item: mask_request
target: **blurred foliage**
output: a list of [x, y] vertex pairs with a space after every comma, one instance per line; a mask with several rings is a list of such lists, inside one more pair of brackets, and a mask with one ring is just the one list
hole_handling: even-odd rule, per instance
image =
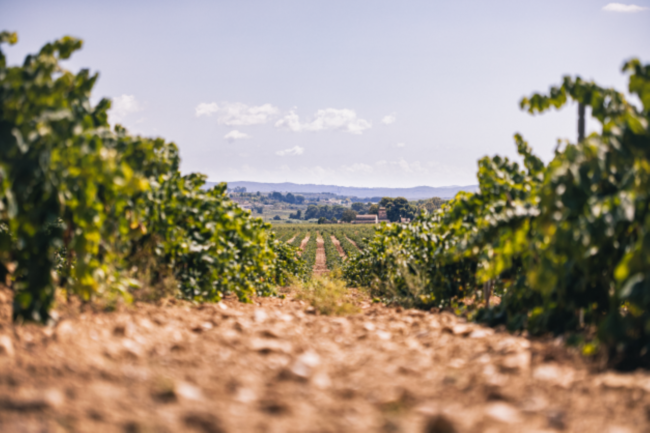
[[620, 93], [577, 78], [565, 77], [561, 85], [551, 88], [548, 95], [536, 94], [521, 101], [521, 107], [532, 113], [540, 113], [552, 108], [562, 108], [570, 99], [591, 107], [592, 116], [602, 125], [602, 132], [592, 134], [580, 143], [558, 147], [554, 158], [546, 167], [519, 135], [514, 138], [525, 167], [498, 156], [480, 159], [478, 174], [480, 192], [459, 194], [432, 215], [420, 215], [412, 225], [383, 225], [364, 251], [344, 264], [344, 271], [349, 283], [368, 286], [395, 300], [407, 300], [421, 306], [454, 306], [468, 297], [481, 298], [487, 283], [503, 298], [499, 306], [476, 310], [475, 319], [492, 324], [505, 323], [509, 329], [528, 329], [532, 334], [573, 332], [588, 327], [597, 330], [598, 341], [608, 350], [611, 362], [622, 368], [650, 364], [650, 135], [648, 127], [650, 108], [650, 66], [631, 59], [622, 69], [630, 74], [629, 92], [640, 99], [642, 107], [633, 105]]
[[[302, 265], [293, 248], [274, 240], [268, 226], [239, 208], [225, 196], [225, 183], [204, 191], [205, 176], [196, 174], [182, 176], [179, 171], [180, 158], [176, 145], [163, 140], [131, 136], [120, 125], [110, 130], [107, 112], [112, 103], [104, 98], [93, 107], [89, 97], [98, 75], [83, 69], [75, 74], [61, 68], [59, 64], [82, 46], [82, 40], [65, 37], [43, 47], [39, 53], [27, 56], [22, 66], [8, 67], [4, 55], [0, 50], [0, 279], [10, 282], [15, 292], [13, 319], [47, 321], [57, 285], [85, 299], [114, 292], [127, 295], [142, 284], [154, 285], [163, 280], [166, 287], [172, 277], [179, 296], [199, 301], [218, 300], [225, 292], [235, 292], [244, 302], [255, 294], [269, 294], [290, 275], [301, 273]], [[16, 34], [5, 32], [0, 34], [0, 43], [17, 43]]]
[[334, 315], [339, 316], [360, 313], [360, 308], [355, 305], [350, 292], [346, 286], [344, 281], [340, 279], [327, 276], [320, 276], [305, 282], [297, 282], [291, 286], [296, 292], [296, 299], [307, 301], [318, 313], [325, 315]]

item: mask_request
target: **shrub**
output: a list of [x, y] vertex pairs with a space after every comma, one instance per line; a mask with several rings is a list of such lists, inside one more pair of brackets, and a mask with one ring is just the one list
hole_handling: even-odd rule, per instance
[[602, 124], [602, 134], [593, 134], [578, 144], [566, 143], [546, 168], [518, 134], [514, 137], [525, 167], [498, 156], [479, 160], [479, 193], [460, 193], [431, 216], [421, 215], [409, 226], [400, 225], [382, 226], [364, 251], [346, 263], [344, 269], [349, 283], [371, 286], [387, 297], [420, 305], [454, 306], [468, 296], [483, 297], [493, 288], [503, 295], [499, 306], [479, 310], [475, 317], [492, 324], [504, 323], [511, 329], [527, 329], [532, 333], [557, 333], [578, 331], [583, 323], [598, 329], [598, 337], [608, 350], [613, 363], [622, 368], [650, 362], [650, 133], [648, 128], [650, 107], [650, 67], [632, 59], [623, 68], [630, 73], [629, 92], [639, 97], [644, 107], [639, 108], [627, 102], [621, 93], [566, 76], [561, 86], [551, 88], [549, 95], [536, 94], [522, 100], [521, 106], [533, 113], [561, 107], [570, 99], [591, 107], [593, 117]]

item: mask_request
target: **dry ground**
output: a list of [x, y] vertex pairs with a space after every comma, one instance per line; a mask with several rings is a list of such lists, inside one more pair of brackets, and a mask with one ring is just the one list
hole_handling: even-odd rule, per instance
[[344, 318], [309, 314], [313, 310], [288, 293], [286, 298], [259, 298], [250, 306], [229, 298], [219, 304], [197, 306], [181, 302], [164, 305], [139, 304], [113, 312], [96, 312], [76, 306], [61, 306], [61, 319], [55, 327], [15, 326], [9, 322], [10, 292], [0, 291], [0, 432], [513, 432], [650, 432], [650, 375], [639, 372], [629, 375], [596, 371], [558, 342], [534, 341], [466, 323], [450, 314], [395, 309], [369, 303], [359, 294], [362, 313]]

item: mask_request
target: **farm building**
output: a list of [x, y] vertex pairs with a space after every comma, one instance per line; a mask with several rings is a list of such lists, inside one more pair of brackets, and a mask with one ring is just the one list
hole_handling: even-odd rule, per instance
[[390, 223], [390, 221], [387, 217], [386, 209], [384, 207], [380, 207], [377, 215], [372, 214], [362, 215], [357, 215], [355, 221], [352, 222], [355, 224], [377, 224], [383, 222]]
[[386, 208], [384, 207], [380, 207], [378, 211], [378, 221], [379, 223], [383, 222], [390, 223], [390, 221], [387, 216]]
[[378, 220], [377, 215], [357, 215], [355, 221], [354, 219], [353, 224], [377, 224]]

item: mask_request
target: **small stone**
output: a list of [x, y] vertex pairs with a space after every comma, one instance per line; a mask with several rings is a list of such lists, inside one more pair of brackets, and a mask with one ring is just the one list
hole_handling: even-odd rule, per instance
[[195, 325], [192, 329], [193, 332], [200, 333], [212, 329], [213, 327], [212, 323], [208, 322], [204, 322], [204, 323], [197, 325]]
[[504, 370], [511, 371], [528, 371], [531, 361], [531, 356], [530, 352], [526, 351], [522, 351], [517, 353], [509, 355], [502, 359], [500, 365]]
[[132, 340], [128, 339], [124, 339], [122, 342], [123, 349], [122, 354], [128, 358], [137, 359], [143, 356], [142, 350], [139, 344]]
[[260, 352], [264, 354], [273, 352], [286, 353], [291, 353], [292, 349], [291, 343], [284, 341], [280, 341], [276, 339], [251, 339], [251, 346], [252, 350]]
[[370, 322], [365, 322], [363, 326], [364, 329], [371, 332], [375, 330], [376, 328], [374, 324]]
[[449, 367], [458, 369], [464, 367], [466, 363], [463, 359], [457, 358], [450, 360], [450, 362], [448, 364]]
[[263, 310], [262, 309], [258, 309], [254, 311], [254, 321], [257, 323], [263, 323], [268, 318], [268, 314]]
[[455, 335], [467, 336], [471, 334], [473, 330], [473, 327], [467, 324], [458, 324], [451, 327], [450, 331]]
[[2, 355], [10, 357], [14, 357], [15, 353], [14, 350], [13, 343], [10, 337], [6, 335], [0, 335], [0, 356]]
[[53, 408], [59, 408], [63, 406], [65, 402], [65, 397], [63, 393], [57, 389], [47, 389], [43, 394], [44, 401], [48, 404], [47, 405]]
[[612, 373], [611, 372], [598, 376], [594, 381], [596, 385], [599, 385], [607, 388], [614, 389], [628, 388], [629, 389], [635, 388], [639, 384], [643, 385], [643, 382], [638, 382], [638, 380], [635, 376], [622, 374]]
[[312, 351], [307, 351], [298, 357], [292, 365], [289, 370], [291, 374], [298, 378], [303, 379], [307, 379], [311, 374], [314, 368], [320, 365], [321, 360], [319, 356], [316, 352]]
[[221, 308], [219, 309], [226, 311], [224, 310], [228, 310], [228, 306], [224, 303], [223, 302], [219, 302], [216, 304], [218, 308]]
[[487, 405], [485, 411], [486, 415], [493, 419], [504, 423], [511, 424], [516, 423], [521, 421], [521, 417], [518, 410], [512, 406], [506, 403], [502, 402], [496, 402]]
[[237, 401], [245, 404], [253, 401], [257, 398], [256, 397], [255, 393], [251, 390], [246, 388], [240, 388], [237, 392], [235, 399]]
[[573, 382], [575, 374], [572, 368], [566, 367], [562, 367], [552, 363], [544, 364], [535, 368], [533, 372], [533, 378], [544, 381], [566, 388], [570, 387]]
[[382, 340], [390, 340], [391, 338], [391, 333], [389, 332], [382, 331], [378, 330], [376, 333], [378, 337]]
[[175, 387], [175, 391], [178, 396], [183, 398], [187, 400], [198, 401], [202, 400], [203, 396], [201, 390], [197, 387], [186, 382], [177, 382]]
[[482, 329], [477, 329], [473, 331], [469, 334], [469, 338], [484, 338], [486, 337], [494, 334], [494, 330], [481, 328]]
[[331, 387], [331, 381], [327, 373], [323, 372], [318, 372], [320, 373], [315, 374], [312, 380], [312, 382], [317, 388], [322, 389], [326, 389], [330, 387]]

